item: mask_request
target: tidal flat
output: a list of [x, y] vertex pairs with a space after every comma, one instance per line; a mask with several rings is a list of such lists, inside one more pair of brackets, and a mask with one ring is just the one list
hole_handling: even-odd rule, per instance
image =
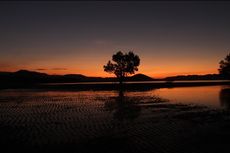
[[[229, 152], [230, 123], [229, 100], [229, 91], [228, 86], [208, 86], [210, 87], [169, 88], [146, 91], [126, 91], [122, 94], [115, 90], [111, 91], [71, 91], [65, 90], [59, 91], [35, 89], [9, 89], [0, 91], [0, 145], [4, 152], [66, 152], [89, 153], [93, 152], [120, 153], [126, 152], [133, 153], [151, 152], [158, 153], [172, 153], [177, 152], [196, 153], [200, 152], [205, 153]], [[193, 96], [194, 103], [191, 101]]]

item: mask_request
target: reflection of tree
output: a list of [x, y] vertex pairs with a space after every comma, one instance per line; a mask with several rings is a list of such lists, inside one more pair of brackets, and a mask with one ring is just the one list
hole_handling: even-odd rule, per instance
[[117, 97], [114, 97], [105, 102], [105, 106], [104, 106], [106, 110], [113, 112], [113, 118], [121, 121], [126, 120], [133, 120], [139, 116], [142, 109], [143, 108], [151, 108], [151, 105], [155, 105], [158, 103], [166, 102], [168, 101], [167, 99], [163, 99], [157, 96], [134, 96], [128, 97], [130, 96], [125, 96], [123, 91], [121, 87], [121, 91], [120, 89], [119, 94]]
[[221, 106], [224, 106], [225, 108], [230, 110], [230, 88], [224, 88], [226, 89], [221, 89], [220, 93], [219, 94], [219, 95]]
[[106, 102], [105, 103], [105, 108], [110, 111], [111, 111], [115, 112], [113, 114], [114, 119], [116, 119], [122, 121], [127, 119], [128, 120], [133, 120], [138, 117], [141, 111], [141, 107], [136, 103], [135, 98], [131, 98], [124, 96], [124, 95], [123, 91], [119, 91], [119, 96], [117, 97], [113, 97], [115, 98], [110, 100]]

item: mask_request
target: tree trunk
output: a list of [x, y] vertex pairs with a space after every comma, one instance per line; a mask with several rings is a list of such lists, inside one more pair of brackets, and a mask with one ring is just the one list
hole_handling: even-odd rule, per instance
[[122, 85], [123, 83], [124, 78], [123, 77], [119, 77], [119, 84]]
[[119, 90], [118, 88], [119, 92], [119, 103], [123, 103], [124, 94], [123, 83], [123, 77], [120, 77], [119, 80]]
[[119, 85], [122, 85], [122, 80], [123, 79], [119, 78]]
[[119, 77], [118, 80], [119, 78], [119, 90], [123, 92], [123, 77]]

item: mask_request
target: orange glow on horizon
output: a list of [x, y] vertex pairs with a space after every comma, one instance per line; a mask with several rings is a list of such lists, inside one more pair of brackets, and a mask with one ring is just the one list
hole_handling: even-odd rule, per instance
[[[115, 77], [115, 75], [113, 74], [107, 73], [103, 71], [103, 68], [101, 68], [101, 71], [96, 71], [86, 70], [68, 69], [52, 70], [40, 70], [29, 68], [20, 68], [26, 70], [39, 72], [42, 73], [46, 73], [50, 75], [57, 75], [74, 74], [80, 74], [91, 77]], [[146, 71], [142, 70], [136, 72], [135, 74], [141, 73], [151, 77], [154, 78], [159, 79], [172, 76], [183, 75], [198, 75], [213, 74], [217, 74], [218, 72], [217, 70], [213, 69], [212, 70], [200, 71], [183, 72], [175, 71], [167, 71], [167, 70], [159, 72], [150, 71]], [[19, 69], [13, 68], [11, 69], [2, 69], [1, 71], [15, 72], [16, 71], [21, 70]]]
[[[37, 60], [33, 60], [27, 61], [20, 59], [14, 58], [17, 59], [8, 64], [0, 63], [0, 71], [4, 71], [13, 72], [23, 69], [32, 71], [36, 71], [42, 73], [46, 73], [52, 75], [77, 74], [81, 74], [86, 76], [97, 77], [115, 77], [115, 75], [107, 73], [103, 71], [103, 67], [111, 57], [111, 53], [105, 54], [100, 53], [96, 58], [91, 54], [84, 54], [80, 56], [75, 55], [67, 55], [64, 57], [52, 57], [52, 59], [48, 58], [44, 58]], [[175, 56], [176, 57], [164, 57], [158, 58], [144, 55], [140, 53], [136, 53], [141, 57], [141, 63], [139, 67], [139, 71], [136, 72], [136, 74], [141, 73], [156, 79], [165, 78], [165, 77], [181, 75], [195, 75], [214, 74], [218, 73], [218, 62], [222, 55], [214, 56], [204, 60], [204, 58], [198, 58], [197, 57], [195, 61], [194, 58], [187, 58], [187, 59]]]
[[[0, 7], [2, 23], [0, 29], [1, 33], [0, 38], [1, 42], [0, 49], [0, 71], [13, 72], [24, 69], [24, 70], [35, 71], [52, 75], [79, 74], [94, 77], [115, 77], [115, 75], [104, 72], [103, 67], [109, 60], [112, 60], [112, 56], [119, 51], [126, 53], [130, 51], [139, 56], [140, 60], [139, 70], [136, 74], [140, 73], [156, 79], [180, 75], [193, 75], [218, 74], [219, 62], [230, 52], [229, 40], [230, 32], [228, 23], [230, 11], [230, 6], [224, 3], [194, 4], [183, 4], [159, 3], [155, 4], [151, 3], [137, 3], [130, 5], [117, 3], [109, 4], [103, 2], [99, 4], [67, 3], [42, 5], [5, 3]], [[45, 14], [39, 11], [44, 10]], [[215, 15], [210, 18], [213, 13]]]

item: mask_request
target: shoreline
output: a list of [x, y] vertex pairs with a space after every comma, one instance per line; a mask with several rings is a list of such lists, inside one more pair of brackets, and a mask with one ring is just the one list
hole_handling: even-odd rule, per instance
[[[9, 84], [2, 84], [0, 88], [1, 89], [49, 89], [53, 89], [58, 90], [56, 89], [65, 90], [69, 89], [76, 90], [118, 90], [120, 86], [117, 82], [106, 83], [102, 82], [81, 82], [77, 83], [47, 83], [27, 84], [23, 83], [13, 84], [15, 83]], [[212, 81], [214, 82], [208, 81], [201, 81], [198, 80], [189, 82], [188, 81], [172, 82], [169, 81], [167, 82], [125, 82], [122, 87], [126, 90], [148, 90], [162, 88], [184, 87], [186, 87], [205, 86], [226, 85], [230, 85], [230, 80], [222, 81]]]
[[[0, 129], [1, 132], [0, 145], [9, 152], [48, 152], [79, 152], [83, 153], [98, 152], [124, 153], [127, 152], [134, 153], [138, 152], [142, 153], [151, 152], [166, 153], [177, 152], [181, 153], [186, 152], [194, 153], [199, 152], [208, 153], [225, 152], [228, 147], [228, 143], [220, 143], [219, 137], [225, 139], [229, 137], [228, 127], [230, 126], [229, 122], [230, 116], [229, 111], [212, 109], [205, 107], [177, 104], [169, 104], [166, 102], [157, 102], [151, 101], [146, 105], [139, 103], [129, 103], [133, 100], [128, 98], [125, 104], [121, 105], [112, 99], [103, 103], [98, 103], [96, 100], [91, 103], [76, 103], [74, 98], [67, 103], [62, 100], [68, 100], [64, 95], [58, 98], [54, 96], [49, 98], [42, 96], [33, 96], [25, 102], [19, 104], [11, 103], [2, 103], [0, 109], [1, 114], [0, 118], [1, 124]], [[15, 147], [18, 150], [14, 151]]]

